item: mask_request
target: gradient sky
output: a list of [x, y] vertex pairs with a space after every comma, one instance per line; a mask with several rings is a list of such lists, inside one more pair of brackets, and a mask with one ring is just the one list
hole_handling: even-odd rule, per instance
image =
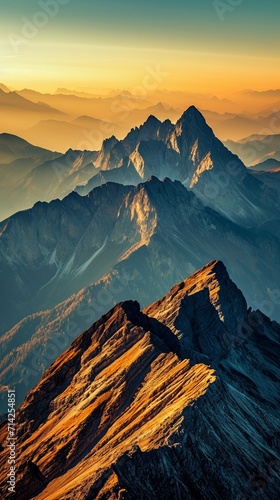
[[[149, 73], [148, 67], [154, 70], [158, 66], [164, 74], [158, 77], [157, 87], [178, 90], [208, 92], [223, 95], [246, 88], [261, 90], [280, 87], [280, 42], [279, 38], [280, 0], [226, 0], [218, 2], [214, 0], [143, 0], [136, 2], [129, 0], [33, 0], [0, 0], [1, 18], [0, 53], [1, 64], [0, 81], [15, 88], [29, 87], [50, 91], [62, 86], [93, 91], [120, 88], [131, 90], [136, 86], [142, 86]], [[56, 5], [56, 15], [42, 15], [43, 6]]]

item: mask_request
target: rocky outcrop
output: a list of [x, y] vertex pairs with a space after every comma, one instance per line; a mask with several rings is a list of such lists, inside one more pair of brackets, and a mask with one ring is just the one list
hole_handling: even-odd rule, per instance
[[[167, 295], [141, 312], [139, 303], [128, 300], [117, 305], [74, 341], [70, 347], [52, 364], [36, 387], [30, 391], [17, 412], [18, 466], [17, 499], [26, 500], [33, 498], [59, 500], [94, 499], [223, 498], [236, 499], [247, 498], [268, 500], [279, 496], [280, 485], [277, 473], [279, 462], [279, 420], [276, 410], [279, 394], [276, 376], [276, 361], [279, 356], [280, 326], [272, 322], [261, 313], [248, 310], [243, 295], [230, 279], [224, 265], [218, 261], [213, 261], [185, 281], [174, 286]], [[8, 422], [1, 422], [0, 439], [3, 449], [0, 455], [1, 470], [0, 485], [5, 489], [7, 450], [5, 446]], [[244, 335], [246, 324], [250, 329], [250, 334]]]
[[189, 189], [193, 190], [197, 196], [206, 206], [210, 207], [245, 227], [254, 227], [274, 219], [280, 202], [279, 193], [271, 186], [267, 186], [261, 179], [251, 175], [238, 157], [226, 148], [222, 142], [216, 137], [202, 115], [194, 106], [190, 106], [174, 125], [168, 119], [162, 123], [152, 115], [140, 128], [135, 128], [122, 140], [115, 143], [108, 153], [101, 152], [98, 157], [98, 167], [102, 170], [85, 184], [76, 188], [80, 194], [86, 194], [95, 187], [105, 182], [116, 181], [125, 184], [131, 183], [136, 184], [143, 180], [147, 180], [152, 174], [160, 179], [168, 177], [172, 180], [179, 180]]

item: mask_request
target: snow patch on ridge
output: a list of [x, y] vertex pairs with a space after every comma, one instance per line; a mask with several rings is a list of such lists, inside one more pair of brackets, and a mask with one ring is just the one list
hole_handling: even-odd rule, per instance
[[81, 266], [75, 271], [74, 275], [75, 277], [84, 273], [89, 266], [98, 255], [102, 252], [106, 245], [108, 240], [108, 236], [107, 236], [104, 241], [104, 242], [100, 248]]
[[72, 269], [74, 262], [76, 254], [76, 252], [74, 252], [74, 253], [70, 259], [66, 264], [61, 273], [61, 276], [65, 276], [69, 275]]
[[58, 267], [57, 261], [56, 258], [57, 250], [55, 247], [55, 249], [52, 253], [49, 259], [49, 260], [48, 264], [51, 265], [56, 265]]

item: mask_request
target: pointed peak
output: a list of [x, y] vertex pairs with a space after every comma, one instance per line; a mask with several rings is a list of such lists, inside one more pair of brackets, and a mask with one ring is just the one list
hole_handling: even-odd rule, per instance
[[102, 147], [104, 148], [113, 147], [118, 141], [118, 139], [114, 136], [116, 135], [112, 135], [112, 136], [103, 140], [103, 142]]
[[155, 107], [159, 107], [165, 109], [165, 107], [163, 103], [164, 102], [159, 101], [155, 106]]
[[202, 113], [194, 106], [190, 106], [182, 115], [177, 122], [175, 126], [177, 130], [181, 133], [188, 134], [189, 140], [194, 139], [201, 135], [213, 138], [214, 134], [213, 131], [207, 123]]
[[103, 143], [104, 142], [106, 144], [108, 144], [114, 142], [118, 142], [117, 137], [116, 139], [115, 135], [112, 135], [111, 137], [104, 139]]
[[[212, 288], [214, 282], [218, 282], [218, 287], [228, 286], [232, 287], [233, 286], [237, 289], [235, 285], [232, 281], [229, 275], [226, 267], [222, 261], [218, 260], [212, 260], [185, 280], [184, 284], [188, 289], [194, 282], [196, 285], [196, 291], [205, 287], [209, 287]], [[214, 289], [216, 286], [214, 284]]]
[[204, 299], [215, 308], [220, 319], [230, 332], [236, 332], [239, 327], [241, 318], [244, 318], [247, 310], [247, 303], [242, 293], [231, 279], [223, 262], [217, 260], [213, 260], [187, 278], [187, 279], [173, 286], [167, 295], [144, 310], [145, 313], [158, 319], [165, 318], [167, 308], [170, 314], [179, 314], [181, 309], [181, 304], [184, 304], [187, 297], [194, 296], [198, 296], [204, 293]]
[[190, 105], [192, 106], [189, 106], [185, 112], [186, 113], [197, 113], [201, 115], [200, 111], [198, 109], [195, 105]]
[[187, 278], [181, 283], [174, 285], [170, 291], [171, 294], [180, 290], [184, 290], [184, 293], [194, 293], [202, 289], [210, 284], [213, 280], [214, 276], [218, 279], [222, 278], [223, 279], [230, 280], [227, 270], [225, 266], [222, 261], [216, 260], [212, 260], [204, 266]]
[[155, 184], [160, 184], [163, 182], [159, 180], [159, 178], [153, 175], [151, 175], [147, 180], [146, 182], [148, 183]]
[[205, 120], [205, 119], [201, 112], [193, 105], [192, 105], [184, 112], [180, 119], [180, 121], [186, 121], [194, 123], [206, 123]]
[[111, 137], [104, 139], [102, 144], [101, 151], [106, 154], [108, 154], [117, 143], [119, 142], [117, 138], [113, 135]]
[[157, 125], [161, 124], [161, 121], [153, 115], [149, 115], [149, 116], [145, 122], [144, 122], [143, 126], [150, 125]]
[[204, 270], [209, 270], [209, 272], [212, 271], [216, 273], [222, 273], [226, 275], [228, 278], [228, 273], [226, 267], [222, 261], [218, 260], [212, 260], [207, 264], [199, 271], [197, 272], [201, 272]]

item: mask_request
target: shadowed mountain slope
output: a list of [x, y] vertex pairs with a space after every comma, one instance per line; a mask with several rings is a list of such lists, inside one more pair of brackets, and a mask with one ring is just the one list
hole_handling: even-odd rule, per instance
[[[118, 304], [75, 340], [70, 347], [52, 364], [36, 387], [31, 390], [17, 412], [18, 442], [18, 471], [17, 500], [115, 499], [202, 498], [261, 498], [267, 500], [278, 496], [280, 487], [277, 466], [279, 462], [279, 420], [275, 410], [279, 395], [275, 378], [276, 362], [279, 356], [279, 341], [280, 327], [258, 311], [259, 322], [252, 323], [242, 294], [230, 279], [222, 262], [213, 261], [186, 280], [174, 286], [166, 296], [142, 312], [137, 302], [129, 301]], [[1, 487], [5, 487], [7, 455], [5, 447], [7, 421], [0, 425], [1, 453]], [[246, 325], [251, 327], [250, 335], [243, 335]], [[262, 478], [261, 484], [255, 482]]]

